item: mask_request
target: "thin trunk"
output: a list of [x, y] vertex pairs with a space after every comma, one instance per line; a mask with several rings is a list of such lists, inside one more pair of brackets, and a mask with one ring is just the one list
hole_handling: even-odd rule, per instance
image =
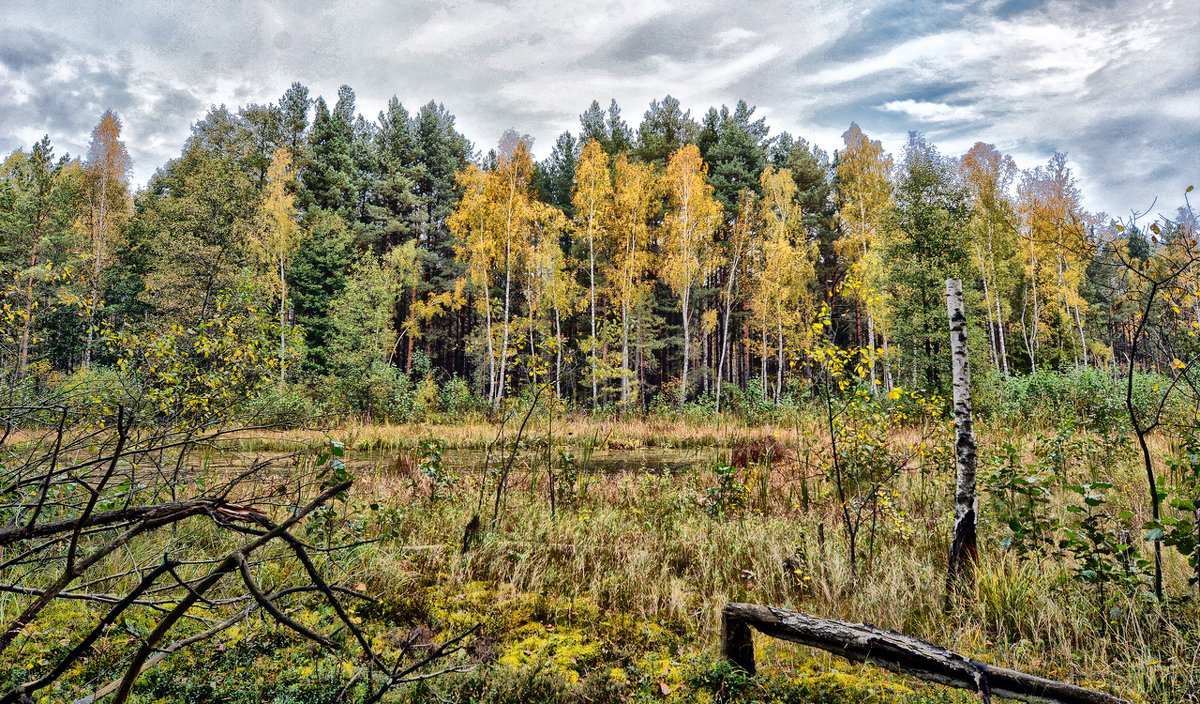
[[1002, 370], [1005, 377], [1010, 375], [1007, 355], [1005, 337], [1005, 327], [1002, 317], [1002, 311], [999, 298], [997, 296], [996, 303], [997, 335], [1000, 347], [1000, 358], [1002, 366]]
[[1078, 328], [1081, 340], [1081, 352], [1084, 368], [1088, 367], [1087, 349], [1087, 345], [1084, 328], [1081, 317], [1079, 313], [1079, 306], [1073, 307], [1075, 321]]
[[[415, 336], [411, 333], [408, 337], [406, 367], [406, 371], [410, 371], [412, 366]], [[415, 308], [417, 300], [417, 295], [416, 286], [413, 286], [410, 293], [410, 316]]]
[[[1028, 296], [1028, 290], [1022, 294], [1022, 310], [1021, 319], [1022, 335], [1030, 362], [1031, 366], [1031, 373], [1036, 373], [1035, 350], [1033, 341], [1030, 336], [1025, 321], [1025, 315], [1028, 305], [1029, 296]], [[1035, 320], [1034, 339], [1036, 339], [1036, 322]]]
[[555, 384], [556, 400], [561, 398], [561, 378], [562, 356], [562, 347], [561, 316], [559, 307], [557, 301], [554, 303], [556, 350]]
[[[1135, 372], [1138, 345], [1152, 310], [1155, 297], [1159, 287], [1159, 283], [1152, 283], [1148, 292], [1146, 304], [1139, 321], [1130, 339], [1129, 359], [1126, 377], [1125, 405], [1140, 448], [1151, 500], [1152, 515], [1153, 523], [1157, 525], [1160, 519], [1160, 504], [1162, 495], [1159, 491], [1151, 454], [1146, 439], [1149, 429], [1143, 428], [1133, 403], [1133, 379]], [[1163, 598], [1162, 575], [1161, 541], [1157, 539], [1154, 543], [1154, 577], [1153, 586], [1156, 599], [1161, 602]]]
[[[535, 358], [535, 352], [537, 349], [535, 345], [534, 322], [534, 316], [532, 310], [529, 319], [528, 329], [529, 345], [529, 359], [531, 363]], [[536, 389], [537, 381], [537, 369], [538, 365], [532, 362], [529, 366], [532, 381]], [[526, 294], [527, 300], [533, 301], [532, 293], [527, 289]]]
[[623, 304], [622, 317], [622, 341], [621, 364], [621, 404], [623, 409], [628, 410], [629, 392], [628, 388], [629, 384], [630, 369], [629, 362], [629, 326], [628, 322], [629, 306], [627, 302]]
[[285, 265], [283, 252], [281, 244], [280, 251], [280, 266], [279, 270], [281, 287], [280, 310], [280, 325], [279, 392], [283, 392], [285, 381], [286, 332], [286, 296]]
[[[1005, 326], [1001, 303], [1001, 298], [999, 290], [996, 290], [994, 295], [995, 305], [995, 318], [997, 329], [997, 336], [999, 344], [999, 354], [1003, 372], [1005, 377], [1009, 376], [1009, 366], [1007, 356], [1005, 336]], [[994, 247], [990, 245], [991, 239], [991, 235], [989, 234], [989, 257], [991, 264], [991, 271], [995, 273], [996, 269]], [[992, 227], [989, 222], [989, 233], [991, 233]]]
[[764, 311], [763, 317], [761, 323], [761, 337], [762, 349], [760, 357], [760, 363], [761, 369], [760, 380], [761, 394], [764, 401], [768, 398], [767, 377], [767, 341], [766, 316]]
[[991, 290], [988, 279], [988, 272], [982, 252], [976, 244], [976, 253], [980, 266], [982, 283], [985, 296], [985, 309], [987, 313], [987, 328], [990, 350], [994, 369], [1000, 369], [1000, 364], [998, 353], [998, 343], [996, 337], [991, 300]]
[[1031, 266], [1031, 284], [1030, 289], [1033, 303], [1032, 318], [1032, 333], [1028, 341], [1033, 344], [1030, 348], [1031, 370], [1036, 372], [1036, 366], [1034, 361], [1039, 344], [1038, 331], [1040, 323], [1040, 306], [1037, 291], [1037, 261], [1032, 232], [1030, 238]]
[[84, 368], [90, 368], [91, 362], [95, 313], [98, 303], [99, 277], [100, 273], [106, 210], [106, 201], [107, 179], [101, 174], [101, 189], [98, 220], [96, 224], [95, 244], [91, 301], [88, 317], [88, 330], [83, 362]]
[[890, 392], [894, 387], [892, 376], [889, 342], [886, 332], [881, 331], [884, 353], [884, 372], [885, 376], [884, 383], [886, 389]]
[[782, 390], [782, 382], [784, 363], [783, 330], [783, 325], [782, 310], [777, 309], [777, 338], [778, 342], [777, 351], [777, 374], [775, 396], [776, 406], [779, 403]]
[[506, 224], [505, 265], [505, 279], [503, 317], [502, 342], [500, 353], [500, 366], [495, 397], [493, 403], [497, 405], [502, 398], [506, 387], [507, 361], [507, 352], [510, 333], [512, 254], [512, 207], [511, 200]]
[[876, 350], [876, 342], [874, 320], [872, 313], [868, 306], [867, 311], [868, 341], [870, 348], [870, 387], [873, 395], [878, 395], [878, 388], [876, 382], [876, 364], [875, 360]]
[[[27, 284], [25, 308], [19, 366], [19, 378], [25, 378], [28, 361], [28, 354], [33, 318], [33, 293], [34, 275], [33, 270], [36, 266], [38, 228], [35, 224], [33, 250], [31, 255], [30, 272]], [[40, 224], [40, 214], [37, 223]]]
[[690, 356], [690, 330], [689, 319], [690, 285], [685, 287], [682, 296], [683, 326], [683, 362], [680, 389], [680, 407], [681, 409], [686, 401], [686, 395]]
[[487, 341], [489, 374], [488, 391], [488, 396], [489, 404], [494, 404], [496, 393], [495, 359], [492, 324], [492, 314], [490, 302], [490, 288], [486, 281], [483, 287], [485, 303], [485, 314]]
[[595, 206], [593, 202], [589, 208], [588, 233], [589, 263], [590, 316], [591, 337], [589, 343], [589, 367], [591, 379], [592, 399], [593, 410], [597, 407], [598, 391], [596, 348], [597, 344], [596, 321], [595, 257], [594, 233]]

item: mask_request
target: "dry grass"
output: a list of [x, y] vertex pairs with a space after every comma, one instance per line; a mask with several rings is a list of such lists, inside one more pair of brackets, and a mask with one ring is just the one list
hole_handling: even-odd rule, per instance
[[[218, 465], [231, 466], [270, 447], [288, 447], [335, 438], [348, 443], [348, 460], [358, 479], [349, 501], [337, 509], [346, 526], [365, 526], [365, 537], [378, 536], [389, 521], [385, 539], [321, 560], [337, 582], [368, 585], [371, 592], [403, 596], [425, 587], [449, 595], [474, 593], [481, 582], [498, 595], [541, 595], [546, 608], [565, 618], [582, 603], [605, 614], [633, 615], [675, 633], [692, 653], [713, 653], [719, 641], [720, 610], [727, 601], [763, 603], [896, 629], [959, 650], [983, 661], [1101, 688], [1106, 686], [1143, 702], [1186, 701], [1200, 690], [1200, 608], [1186, 600], [1188, 568], [1181, 556], [1167, 550], [1164, 581], [1175, 600], [1164, 608], [1145, 592], [1108, 594], [1107, 604], [1071, 577], [1068, 557], [1054, 554], [1023, 558], [998, 546], [1005, 531], [983, 495], [981, 562], [976, 587], [947, 612], [944, 577], [952, 503], [953, 467], [912, 468], [893, 480], [892, 509], [880, 519], [872, 539], [864, 528], [857, 574], [852, 571], [833, 488], [823, 474], [826, 444], [818, 422], [799, 422], [789, 427], [693, 426], [673, 421], [573, 421], [554, 425], [555, 446], [588, 444], [616, 451], [646, 448], [727, 448], [742, 439], [777, 435], [791, 455], [770, 470], [765, 495], [751, 490], [746, 511], [714, 519], [704, 508], [704, 496], [717, 482], [704, 461], [684, 471], [585, 473], [550, 506], [544, 448], [532, 443], [518, 449], [504, 504], [495, 521], [490, 522], [495, 477], [473, 472], [460, 476], [449, 497], [434, 501], [428, 478], [414, 468], [411, 451], [421, 437], [441, 437], [452, 454], [478, 451], [496, 438], [496, 427], [482, 424], [364, 427], [241, 437]], [[1112, 507], [1131, 510], [1137, 527], [1149, 514], [1143, 472], [1132, 453], [1101, 459], [1090, 439], [1073, 450], [1064, 465], [1068, 481], [1109, 480]], [[835, 658], [780, 643], [761, 650], [765, 665], [783, 674]], [[1027, 464], [1037, 463], [1050, 431], [1030, 431], [1011, 438]], [[482, 538], [468, 554], [459, 554], [464, 528], [476, 512], [484, 518]], [[987, 459], [1007, 436], [999, 429], [982, 428], [981, 477], [987, 473]], [[214, 553], [223, 537], [203, 525], [196, 534], [175, 536], [191, 549], [211, 541]], [[1064, 518], [1071, 493], [1058, 490], [1048, 510]], [[1160, 462], [1174, 449], [1170, 438], [1155, 437], [1151, 447]], [[544, 437], [546, 426], [530, 425], [525, 440]]]
[[[822, 461], [814, 445], [807, 471], [794, 457], [772, 471], [768, 500], [735, 517], [711, 518], [700, 503], [714, 479], [704, 466], [680, 474], [628, 473], [588, 476], [573, 501], [558, 500], [551, 515], [545, 476], [535, 457], [525, 457], [512, 478], [505, 507], [476, 549], [461, 558], [457, 550], [463, 528], [477, 509], [480, 476], [464, 478], [454, 499], [430, 503], [422, 489], [381, 469], [361, 478], [359, 495], [388, 498], [407, 511], [401, 543], [437, 547], [404, 554], [404, 568], [437, 575], [438, 586], [453, 590], [482, 579], [521, 592], [590, 599], [607, 611], [636, 614], [691, 634], [699, 649], [716, 646], [720, 610], [727, 601], [749, 601], [799, 609], [822, 616], [869, 622], [922, 637], [997, 664], [1082, 683], [1107, 683], [1147, 701], [1170, 701], [1198, 683], [1194, 664], [1200, 656], [1200, 614], [1193, 602], [1177, 601], [1165, 610], [1145, 594], [1108, 593], [1106, 603], [1071, 578], [1068, 557], [1052, 554], [1030, 560], [999, 548], [1003, 533], [983, 498], [983, 559], [975, 592], [946, 614], [944, 581], [953, 476], [951, 467], [903, 474], [895, 483], [894, 511], [881, 522], [869, 547], [864, 529], [858, 579], [853, 576], [831, 486], [816, 473]], [[803, 447], [814, 444], [813, 427], [768, 429], [696, 428], [641, 422], [622, 426], [568, 424], [575, 434], [590, 432], [620, 441], [711, 442], [724, 447], [742, 435], [768, 432]], [[1099, 479], [1113, 483], [1111, 506], [1134, 511], [1136, 527], [1149, 515], [1143, 470], [1130, 454], [1098, 467], [1085, 453], [1068, 461], [1068, 481]], [[1167, 550], [1164, 579], [1175, 597], [1186, 597], [1188, 568], [1181, 556]], [[379, 429], [397, 445], [438, 428]], [[485, 433], [476, 426], [445, 435], [450, 445], [467, 446]], [[1030, 464], [1035, 461], [1036, 438], [1026, 434], [1015, 438]], [[1063, 517], [1072, 493], [1056, 491], [1050, 511]], [[984, 430], [984, 458], [1000, 439], [1000, 432]], [[810, 508], [800, 506], [798, 485], [808, 476]], [[1171, 448], [1169, 438], [1155, 438], [1152, 448], [1160, 459]], [[798, 574], [783, 567], [789, 557]], [[483, 516], [490, 518], [490, 495]]]

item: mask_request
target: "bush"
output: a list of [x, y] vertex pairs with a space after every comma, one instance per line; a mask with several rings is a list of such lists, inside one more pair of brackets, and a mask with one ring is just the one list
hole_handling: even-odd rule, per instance
[[299, 426], [318, 414], [317, 404], [311, 397], [294, 387], [286, 387], [282, 390], [274, 387], [269, 391], [249, 402], [249, 409], [258, 422], [264, 425], [278, 425], [286, 427], [294, 427]]
[[438, 399], [438, 407], [441, 412], [456, 420], [460, 419], [477, 409], [478, 403], [471, 393], [468, 382], [460, 377], [454, 376], [442, 386]]
[[[1073, 419], [1080, 426], [1102, 431], [1127, 429], [1128, 421], [1124, 400], [1125, 390], [1125, 376], [1114, 377], [1109, 371], [1095, 368], [1075, 368], [1064, 371], [1041, 370], [1030, 375], [1006, 377], [992, 370], [978, 379], [973, 397], [974, 409], [980, 416], [992, 419], [1038, 421], [1048, 417]], [[1134, 378], [1133, 401], [1135, 408], [1142, 417], [1150, 416], [1171, 381], [1156, 374], [1136, 374]], [[1182, 401], [1172, 401], [1165, 410], [1168, 417], [1182, 410]]]

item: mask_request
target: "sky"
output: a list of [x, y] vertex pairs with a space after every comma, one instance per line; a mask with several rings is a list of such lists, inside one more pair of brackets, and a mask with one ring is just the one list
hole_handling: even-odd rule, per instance
[[852, 120], [898, 155], [912, 130], [921, 132], [946, 155], [958, 156], [982, 140], [1013, 156], [1022, 169], [1045, 164], [1055, 151], [1067, 152], [1088, 210], [1126, 217], [1133, 210], [1172, 215], [1200, 172], [1200, 0], [1038, 2], [1034, 0], [931, 2], [804, 0], [565, 2], [537, 0], [447, 2], [299, 0], [257, 3], [213, 0], [6, 0], [0, 10], [0, 154], [28, 146], [49, 133], [58, 153], [85, 154], [90, 133], [106, 108], [120, 115], [137, 185], [179, 152], [193, 125], [211, 106], [274, 102], [296, 80], [333, 102], [342, 83], [355, 89], [359, 111], [372, 120], [394, 94], [410, 109], [435, 99], [457, 116], [457, 127], [484, 152], [510, 127], [533, 136], [535, 156], [546, 157], [558, 133], [579, 130], [579, 115], [596, 99], [605, 108], [614, 97], [634, 128], [651, 100], [673, 95], [698, 118], [711, 107], [747, 100], [777, 133], [783, 129], [832, 152]]

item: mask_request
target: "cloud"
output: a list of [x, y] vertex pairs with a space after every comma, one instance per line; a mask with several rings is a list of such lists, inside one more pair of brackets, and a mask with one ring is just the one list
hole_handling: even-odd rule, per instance
[[58, 38], [48, 33], [32, 28], [0, 27], [0, 64], [10, 71], [20, 71], [52, 63], [62, 48]]
[[979, 111], [973, 106], [956, 106], [943, 103], [906, 99], [890, 101], [879, 107], [884, 111], [903, 114], [925, 123], [957, 123], [970, 122], [979, 118]]
[[533, 135], [543, 157], [561, 130], [578, 130], [578, 116], [592, 100], [615, 98], [635, 127], [649, 100], [671, 93], [695, 113], [744, 98], [768, 118], [775, 134], [783, 128], [831, 150], [852, 119], [894, 151], [902, 148], [908, 130], [921, 130], [947, 154], [963, 153], [976, 141], [990, 141], [1028, 167], [1044, 163], [1056, 149], [1069, 153], [1089, 208], [1119, 212], [1161, 194], [1169, 206], [1196, 176], [1193, 155], [1200, 151], [1200, 57], [1193, 48], [1200, 22], [1185, 2], [1080, 4], [1063, 0], [963, 0], [949, 4], [875, 0], [851, 6], [819, 0], [731, 4], [709, 0], [600, 0], [586, 4], [533, 0], [459, 0], [437, 5], [419, 2], [280, 0], [250, 4], [224, 0], [185, 6], [140, 0], [47, 7], [39, 1], [11, 0], [0, 12], [0, 152], [22, 147], [47, 132], [61, 149], [81, 153], [100, 112], [111, 107], [121, 114], [139, 183], [179, 151], [190, 127], [210, 105], [272, 102], [296, 79], [329, 98], [343, 82], [355, 87], [362, 113], [373, 118], [393, 94], [411, 108], [435, 98], [458, 116], [458, 126], [484, 151], [510, 126]]

